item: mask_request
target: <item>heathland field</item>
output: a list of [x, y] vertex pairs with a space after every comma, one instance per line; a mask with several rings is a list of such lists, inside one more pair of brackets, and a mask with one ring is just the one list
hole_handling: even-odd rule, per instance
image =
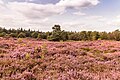
[[67, 42], [51, 42], [43, 40], [30, 39], [14, 38], [4, 39], [6, 38], [0, 38], [0, 80], [119, 80], [120, 78], [120, 42], [118, 41], [96, 40], [98, 41], [79, 41], [73, 42], [75, 41]]

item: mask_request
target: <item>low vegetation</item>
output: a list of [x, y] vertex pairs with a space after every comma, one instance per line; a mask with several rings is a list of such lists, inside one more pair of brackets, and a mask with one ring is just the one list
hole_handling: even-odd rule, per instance
[[118, 41], [96, 40], [98, 41], [83, 41], [73, 42], [75, 41], [69, 42], [59, 42], [41, 41], [36, 39], [18, 38], [19, 39], [11, 38], [8, 39], [4, 38], [0, 38], [0, 80], [119, 80], [120, 78], [120, 50], [119, 45], [120, 47], [120, 42]]

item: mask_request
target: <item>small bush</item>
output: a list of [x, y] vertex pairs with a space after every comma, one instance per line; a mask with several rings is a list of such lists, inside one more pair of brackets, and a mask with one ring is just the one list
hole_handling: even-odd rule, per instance
[[34, 32], [31, 34], [32, 38], [37, 38], [38, 36], [38, 32]]
[[6, 34], [7, 33], [4, 32], [0, 33], [0, 37], [4, 37]]
[[25, 56], [25, 59], [30, 59], [30, 54], [28, 52]]
[[41, 58], [43, 59], [45, 55], [48, 51], [47, 50], [47, 46], [44, 42], [44, 45], [43, 43], [41, 47], [42, 51]]
[[19, 33], [17, 37], [20, 38], [25, 38], [25, 36], [26, 38], [25, 33], [21, 32], [22, 33]]

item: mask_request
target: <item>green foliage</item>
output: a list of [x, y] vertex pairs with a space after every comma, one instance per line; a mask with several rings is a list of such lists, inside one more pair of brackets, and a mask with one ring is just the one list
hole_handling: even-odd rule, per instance
[[68, 33], [63, 30], [62, 32], [61, 30], [60, 38], [61, 36], [60, 40], [64, 41], [68, 40]]
[[47, 36], [47, 40], [50, 41], [52, 41], [52, 39], [53, 41], [52, 36]]
[[31, 37], [31, 32], [27, 31], [25, 32], [26, 36], [27, 37]]
[[108, 39], [108, 35], [107, 32], [101, 32], [100, 34], [100, 38], [103, 40], [107, 40]]
[[31, 34], [32, 38], [37, 38], [38, 36], [38, 32], [34, 32]]
[[87, 40], [87, 32], [85, 31], [81, 31], [79, 35], [80, 35], [80, 40]]
[[90, 40], [88, 41], [93, 40], [113, 40], [120, 41], [120, 31], [118, 30], [114, 30], [116, 31], [110, 32], [108, 33], [104, 31], [104, 32], [93, 31], [89, 31], [73, 32], [61, 30], [61, 26], [59, 25], [55, 25], [52, 27], [53, 31], [49, 32], [45, 32], [33, 31], [29, 29], [30, 30], [25, 30], [21, 28], [17, 29], [18, 30], [12, 29], [6, 30], [8, 29], [2, 28], [0, 26], [0, 37], [6, 37], [11, 38], [9, 37], [20, 38], [24, 38], [28, 37], [40, 39], [46, 39], [50, 41], [62, 41], [60, 40], [65, 41], [69, 41], [67, 40], [71, 41], [69, 40], [76, 41], [83, 41]]
[[61, 38], [60, 35], [61, 32], [59, 31], [57, 32], [53, 32], [51, 36], [52, 41], [60, 41]]
[[53, 41], [60, 41], [61, 39], [61, 29], [59, 25], [53, 25], [55, 26], [51, 28], [53, 29], [52, 35], [48, 36], [48, 40]]
[[17, 38], [25, 38], [25, 36], [26, 38], [25, 33], [22, 32], [18, 34]]
[[6, 34], [7, 33], [4, 32], [0, 33], [0, 37], [4, 37]]
[[39, 33], [37, 37], [37, 39], [42, 39], [42, 37], [40, 33]]
[[93, 32], [92, 33], [92, 40], [98, 40], [100, 36], [99, 33], [100, 32], [95, 31]]
[[47, 33], [43, 32], [41, 32], [40, 35], [42, 39], [47, 39]]
[[114, 30], [116, 31], [112, 32], [113, 34], [113, 39], [119, 41], [120, 41], [120, 31], [118, 30]]
[[17, 34], [15, 33], [10, 33], [9, 36], [12, 37], [17, 37]]
[[92, 40], [92, 31], [88, 31], [87, 34], [87, 40]]
[[79, 33], [71, 33], [73, 34], [69, 34], [68, 37], [69, 40], [73, 40], [77, 41], [81, 39], [80, 38]]
[[58, 32], [56, 31], [61, 31], [60, 25], [54, 25], [54, 27], [52, 27], [53, 31]]

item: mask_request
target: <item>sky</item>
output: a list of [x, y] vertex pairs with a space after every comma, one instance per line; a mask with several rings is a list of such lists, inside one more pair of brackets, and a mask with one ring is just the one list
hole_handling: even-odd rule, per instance
[[36, 30], [43, 31], [51, 31], [53, 26], [56, 24], [62, 25], [61, 26], [62, 30], [71, 31], [84, 31], [82, 30], [89, 31], [108, 31], [106, 32], [117, 30], [115, 29], [120, 29], [120, 0], [0, 0], [0, 26], [3, 27], [8, 28], [6, 29], [12, 28], [16, 29], [20, 28]]

